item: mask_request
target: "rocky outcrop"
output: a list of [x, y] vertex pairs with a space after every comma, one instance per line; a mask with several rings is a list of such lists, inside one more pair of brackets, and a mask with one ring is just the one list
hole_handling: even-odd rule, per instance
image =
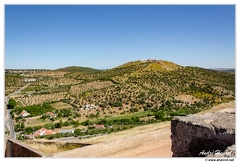
[[[235, 108], [229, 108], [217, 112], [200, 115], [192, 115], [177, 117], [171, 121], [171, 135], [172, 145], [171, 149], [173, 153], [173, 157], [199, 157], [222, 155], [230, 155], [226, 152], [228, 147], [235, 144]], [[236, 156], [235, 155], [235, 151], [231, 150], [234, 148], [230, 148], [231, 155]]]

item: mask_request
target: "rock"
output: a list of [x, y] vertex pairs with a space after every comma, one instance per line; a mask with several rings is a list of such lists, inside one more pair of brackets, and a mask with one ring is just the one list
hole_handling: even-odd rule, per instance
[[207, 157], [214, 157], [218, 158], [223, 157], [229, 157], [234, 158], [235, 156], [235, 148], [236, 150], [235, 145], [234, 145], [227, 147], [227, 149], [223, 152], [221, 152], [218, 150], [214, 152], [216, 153], [208, 155]]
[[[173, 153], [173, 157], [189, 157], [210, 156], [217, 155], [217, 153], [222, 156], [233, 155], [233, 151], [230, 150], [231, 153], [226, 152], [225, 155], [223, 152], [230, 146], [235, 144], [235, 108], [228, 108], [230, 109], [222, 110], [217, 112], [200, 115], [190, 115], [186, 116], [176, 117], [171, 122], [171, 133], [172, 145], [171, 149]], [[235, 155], [235, 149], [234, 152]]]

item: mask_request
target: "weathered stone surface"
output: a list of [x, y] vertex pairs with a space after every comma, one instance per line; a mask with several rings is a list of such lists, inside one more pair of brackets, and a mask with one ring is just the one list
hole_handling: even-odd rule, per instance
[[6, 144], [5, 157], [46, 157], [43, 155], [45, 154], [41, 152], [33, 149], [17, 141], [12, 139], [8, 139], [7, 143]]
[[173, 157], [190, 157], [207, 156], [209, 151], [209, 153], [219, 150], [220, 152], [224, 152], [228, 146], [232, 146], [235, 142], [235, 108], [229, 108], [217, 112], [200, 115], [192, 115], [177, 117], [171, 122], [171, 133], [172, 145], [171, 149], [173, 153]]
[[218, 158], [223, 157], [231, 157], [231, 158], [235, 157], [235, 148], [236, 150], [235, 145], [233, 145], [229, 147], [223, 152], [217, 151], [213, 154], [209, 154], [207, 157], [214, 157]]

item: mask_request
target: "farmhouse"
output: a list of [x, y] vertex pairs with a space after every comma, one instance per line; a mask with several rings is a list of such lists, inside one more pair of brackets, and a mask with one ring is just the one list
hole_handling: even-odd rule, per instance
[[102, 129], [106, 127], [103, 125], [99, 125], [93, 124], [95, 125], [89, 125], [89, 129], [90, 128]]
[[97, 106], [93, 104], [86, 104], [84, 108], [87, 109], [97, 108]]
[[33, 82], [37, 80], [33, 78], [32, 78], [25, 78], [24, 81], [27, 82]]
[[26, 111], [24, 109], [20, 114], [21, 117], [25, 117], [31, 114]]
[[103, 125], [95, 125], [96, 130], [97, 129], [102, 129], [106, 127]]
[[74, 129], [65, 129], [63, 130], [59, 130], [59, 133], [74, 133]]
[[47, 130], [46, 128], [42, 128], [38, 130], [33, 133], [34, 138], [35, 137], [39, 136], [48, 135], [59, 133], [59, 130], [55, 129], [56, 130]]
[[45, 128], [41, 128], [41, 129], [34, 132], [33, 135], [34, 137], [39, 136], [45, 135], [43, 134], [47, 131], [46, 130]]

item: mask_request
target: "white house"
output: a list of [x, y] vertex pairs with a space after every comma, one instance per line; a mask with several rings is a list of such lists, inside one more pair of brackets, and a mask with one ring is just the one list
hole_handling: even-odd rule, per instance
[[33, 82], [37, 80], [33, 78], [32, 78], [25, 78], [24, 81], [27, 82]]
[[87, 109], [97, 108], [97, 106], [93, 104], [86, 104], [84, 108]]
[[61, 129], [63, 130], [59, 130], [59, 133], [74, 133], [74, 129]]

